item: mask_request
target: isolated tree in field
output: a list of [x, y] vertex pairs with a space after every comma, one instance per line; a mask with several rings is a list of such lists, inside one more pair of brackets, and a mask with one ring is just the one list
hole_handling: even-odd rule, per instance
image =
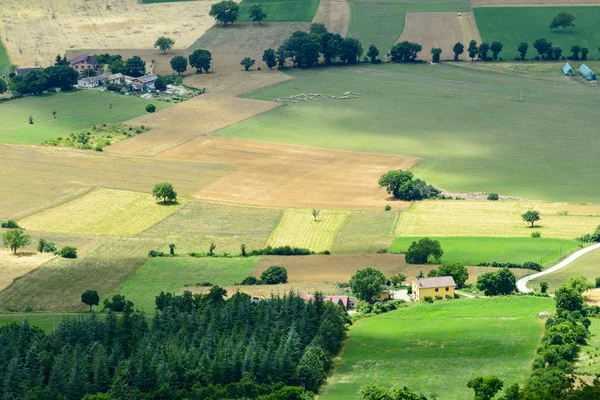
[[459, 61], [459, 56], [464, 53], [464, 46], [462, 43], [458, 42], [453, 46], [454, 60], [455, 61]]
[[183, 56], [176, 56], [172, 58], [170, 62], [171, 68], [175, 71], [180, 75], [187, 70], [188, 60]]
[[208, 255], [210, 256], [214, 256], [214, 251], [215, 251], [217, 247], [215, 243], [213, 242], [211, 242], [209, 246], [209, 250]]
[[354, 295], [361, 300], [369, 301], [374, 297], [380, 294], [386, 281], [386, 279], [382, 272], [376, 269], [369, 267], [362, 270], [357, 270], [350, 280], [350, 286]]
[[155, 198], [159, 201], [163, 203], [172, 203], [177, 201], [177, 194], [171, 184], [166, 182], [162, 182], [164, 183], [159, 183], [154, 186], [152, 193]]
[[189, 57], [189, 63], [191, 67], [196, 68], [196, 73], [202, 73], [202, 69], [203, 70], [208, 73], [208, 72], [211, 67], [212, 58], [212, 54], [207, 50], [197, 49]]
[[396, 170], [392, 170], [381, 176], [378, 183], [379, 183], [380, 187], [384, 187], [388, 193], [393, 195], [397, 199], [412, 201], [435, 197], [439, 195], [440, 191], [432, 186], [431, 185], [427, 185], [425, 181], [418, 179], [413, 179], [413, 175], [411, 171]]
[[275, 50], [271, 48], [265, 50], [263, 54], [262, 59], [265, 63], [269, 69], [277, 65], [277, 60]]
[[480, 60], [487, 61], [488, 59], [488, 53], [490, 49], [490, 47], [488, 43], [484, 42], [480, 44], [478, 51], [478, 57]]
[[373, 44], [372, 43], [369, 47], [367, 54], [367, 57], [369, 57], [371, 61], [371, 63], [375, 63], [377, 62], [377, 58], [379, 54], [379, 51], [377, 47]]
[[271, 266], [262, 272], [260, 280], [266, 284], [274, 284], [287, 283], [288, 279], [287, 271], [284, 267], [278, 266]]
[[518, 51], [520, 54], [522, 60], [524, 60], [528, 50], [528, 44], [524, 42], [521, 42], [518, 47]]
[[468, 381], [467, 386], [468, 388], [472, 388], [474, 390], [475, 394], [474, 400], [491, 400], [503, 387], [503, 382], [498, 377], [494, 376], [489, 376], [485, 377], [481, 376], [472, 379]]
[[250, 58], [251, 57], [245, 57], [245, 58], [241, 60], [240, 65], [243, 66], [245, 71], [249, 71], [250, 68], [255, 64], [255, 60]]
[[31, 237], [27, 234], [24, 233], [23, 229], [19, 228], [11, 229], [5, 232], [2, 236], [4, 247], [10, 248], [15, 256], [18, 249], [27, 246], [31, 243]]
[[552, 43], [548, 42], [545, 38], [541, 38], [539, 39], [538, 39], [534, 42], [533, 46], [538, 52], [543, 59], [546, 58], [546, 54], [552, 49]]
[[542, 293], [546, 293], [548, 289], [549, 285], [547, 281], [541, 281], [539, 285], [540, 285], [540, 292]]
[[531, 224], [531, 227], [533, 227], [535, 223], [541, 219], [540, 214], [538, 211], [532, 210], [530, 210], [521, 215], [523, 220], [523, 221], [527, 222]]
[[312, 215], [315, 222], [316, 222], [319, 214], [320, 214], [320, 210], [318, 209], [313, 209], [312, 211]]
[[569, 311], [575, 311], [582, 310], [584, 306], [584, 300], [582, 294], [576, 290], [563, 285], [555, 293], [555, 299], [557, 308]]
[[553, 58], [556, 60], [560, 60], [563, 51], [562, 48], [558, 47], [554, 47], [556, 48], [553, 48]]
[[171, 49], [175, 43], [173, 39], [163, 36], [161, 36], [161, 37], [157, 39], [154, 45], [154, 48], [158, 48], [165, 54], [167, 50]]
[[585, 47], [582, 47], [581, 52], [581, 59], [583, 60], [587, 60], [587, 56], [589, 52], [589, 49]]
[[149, 113], [154, 113], [156, 110], [156, 106], [152, 104], [147, 104], [145, 108], [145, 110]]
[[59, 252], [60, 256], [64, 258], [71, 259], [75, 259], [78, 257], [76, 248], [71, 246], [64, 246]]
[[479, 48], [477, 44], [476, 40], [471, 40], [469, 43], [468, 50], [468, 54], [472, 61], [473, 61], [476, 56], [477, 56]]
[[213, 17], [218, 21], [223, 23], [225, 26], [229, 23], [234, 23], [238, 19], [239, 13], [239, 6], [236, 2], [229, 0], [224, 0], [211, 6], [211, 10], [209, 11], [209, 15]]
[[442, 51], [442, 49], [440, 48], [433, 48], [429, 51], [432, 55], [432, 62], [435, 63], [439, 62]]
[[391, 58], [393, 62], [412, 62], [416, 60], [418, 53], [422, 50], [422, 46], [420, 44], [406, 41], [404, 41], [395, 45], [394, 45], [390, 51]]
[[257, 22], [260, 26], [262, 21], [262, 20], [266, 19], [268, 15], [264, 12], [262, 4], [254, 4], [256, 5], [252, 5], [249, 9], [249, 16], [252, 21]]
[[426, 237], [412, 243], [407, 250], [405, 257], [407, 263], [412, 264], [426, 264], [431, 256], [435, 261], [439, 261], [443, 255], [443, 251], [439, 242], [439, 241], [430, 239]]
[[90, 307], [90, 313], [92, 310], [92, 306], [100, 304], [99, 303], [99, 296], [97, 292], [98, 291], [88, 290], [81, 294], [81, 300], [82, 302]]
[[554, 29], [562, 27], [564, 32], [568, 26], [569, 27], [575, 27], [574, 23], [572, 22], [576, 19], [573, 15], [563, 12], [562, 12], [555, 16], [551, 23], [549, 27], [550, 29]]
[[169, 244], [169, 252], [171, 256], [175, 256], [175, 251], [176, 245], [174, 244]]
[[125, 65], [122, 72], [125, 75], [135, 77], [139, 77], [145, 75], [146, 69], [146, 63], [138, 56], [134, 56], [126, 60]]
[[8, 86], [5, 80], [1, 78], [0, 79], [0, 94], [4, 94], [8, 89]]
[[570, 50], [572, 54], [571, 58], [574, 60], [579, 60], [580, 57], [580, 53], [582, 49], [581, 46], [577, 45], [573, 45]]
[[503, 48], [503, 44], [500, 42], [496, 41], [491, 44], [490, 49], [492, 52], [492, 56], [493, 60], [497, 60], [498, 58], [499, 53], [501, 52]]
[[155, 81], [154, 85], [156, 90], [161, 91], [163, 91], [167, 89], [167, 83], [165, 79], [163, 77], [159, 76]]

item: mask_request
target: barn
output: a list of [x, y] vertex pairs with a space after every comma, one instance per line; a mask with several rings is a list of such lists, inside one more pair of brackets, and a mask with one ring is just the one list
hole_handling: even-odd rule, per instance
[[566, 63], [562, 68], [564, 75], [569, 76], [574, 76], [574, 72], [572, 68], [569, 63]]
[[579, 69], [578, 71], [586, 80], [590, 81], [594, 81], [596, 80], [596, 76], [591, 69], [584, 64], [582, 64]]

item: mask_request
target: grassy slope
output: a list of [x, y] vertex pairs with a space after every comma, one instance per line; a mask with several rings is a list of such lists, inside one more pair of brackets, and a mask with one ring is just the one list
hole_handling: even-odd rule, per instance
[[[589, 58], [598, 58], [598, 44], [600, 40], [600, 33], [597, 28], [597, 24], [600, 17], [600, 7], [486, 7], [474, 9], [477, 25], [483, 41], [489, 42], [500, 41], [504, 46], [501, 56], [505, 59], [512, 59], [518, 56], [517, 48], [520, 42], [525, 42], [529, 44], [528, 59], [539, 55], [533, 46], [533, 42], [540, 38], [545, 38], [556, 47], [561, 47], [565, 56], [569, 55], [571, 46], [578, 44], [584, 47], [588, 47], [590, 51]], [[549, 30], [549, 26], [552, 20], [560, 12], [566, 12], [576, 17], [574, 28]], [[580, 63], [574, 62], [573, 68], [578, 68]]]
[[424, 12], [466, 11], [470, 10], [469, 2], [464, 0], [453, 1], [435, 0], [418, 1], [412, 0], [405, 1], [383, 0], [350, 0], [351, 14], [351, 20], [347, 36], [360, 39], [366, 52], [370, 44], [374, 44], [380, 49], [380, 55], [384, 56], [400, 36], [404, 28], [406, 12], [413, 12], [417, 11]]
[[351, 329], [347, 346], [342, 356], [342, 361], [320, 398], [326, 400], [357, 399], [359, 387], [371, 381], [387, 386], [404, 385], [428, 395], [436, 393], [441, 400], [462, 400], [472, 397], [472, 390], [466, 387], [466, 382], [475, 376], [496, 375], [504, 381], [505, 387], [517, 382], [522, 383], [528, 375], [529, 367], [542, 333], [542, 323], [537, 317], [537, 313], [544, 310], [552, 311], [554, 307], [552, 299], [528, 297], [508, 297], [435, 303], [431, 305], [421, 304], [359, 321]]
[[383, 248], [387, 249], [392, 238], [398, 216], [398, 212], [390, 211], [358, 211], [349, 215], [341, 229], [337, 233], [334, 238], [333, 244], [331, 249], [333, 253], [372, 253]]
[[267, 15], [265, 22], [311, 22], [316, 12], [319, 5], [320, 0], [243, 0], [240, 4], [239, 22], [251, 22], [248, 14], [249, 10], [252, 5], [259, 4], [263, 5], [263, 10]]
[[[562, 254], [577, 247], [577, 242], [569, 240], [536, 238], [502, 238], [480, 237], [430, 237], [439, 241], [444, 252], [443, 262], [448, 263], [458, 262], [469, 265], [476, 265], [483, 262], [511, 262], [521, 264], [528, 261], [539, 262], [541, 260], [545, 263], [556, 260], [560, 257], [561, 247], [562, 245]], [[421, 239], [418, 237], [403, 237], [395, 239], [389, 251], [396, 253], [402, 253], [406, 251], [412, 242]]]
[[596, 318], [591, 318], [592, 323], [589, 328], [590, 336], [587, 340], [587, 345], [582, 346], [575, 365], [576, 366], [575, 373], [579, 375], [590, 375], [595, 376], [600, 374], [600, 319]]
[[568, 282], [569, 278], [576, 276], [584, 276], [593, 283], [596, 278], [600, 276], [600, 250], [595, 250], [577, 259], [571, 264], [555, 272], [533, 280], [528, 283], [528, 287], [533, 288], [539, 288], [539, 282], [544, 281], [549, 282], [549, 291], [555, 291], [562, 285]]
[[0, 78], [2, 78], [2, 76], [8, 75], [7, 72], [10, 65], [10, 61], [1, 40], [0, 41]]
[[[145, 106], [151, 102], [134, 96], [127, 96], [93, 90], [78, 90], [70, 93], [47, 94], [40, 96], [31, 96], [0, 103], [0, 112], [3, 116], [3, 128], [0, 132], [0, 142], [34, 144], [39, 144], [45, 140], [68, 135], [76, 130], [90, 128], [96, 124], [107, 123], [118, 123], [146, 114]], [[154, 101], [157, 110], [167, 107], [169, 103]], [[33, 125], [28, 124], [29, 115], [35, 120]], [[53, 111], [57, 111], [57, 118], [53, 119]], [[110, 103], [113, 107], [109, 108]]]
[[187, 285], [194, 285], [198, 283], [209, 282], [214, 285], [225, 286], [240, 282], [245, 277], [250, 275], [258, 261], [258, 257], [238, 258], [151, 258], [128, 279], [114, 289], [113, 293], [119, 293], [124, 295], [129, 299], [133, 301], [136, 307], [147, 312], [152, 311], [155, 306], [155, 297], [162, 291], [166, 292], [179, 293]]

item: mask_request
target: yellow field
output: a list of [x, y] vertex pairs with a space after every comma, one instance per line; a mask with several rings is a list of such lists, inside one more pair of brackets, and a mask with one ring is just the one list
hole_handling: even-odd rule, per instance
[[[415, 203], [408, 211], [401, 213], [396, 229], [396, 236], [485, 236], [508, 237], [529, 237], [533, 231], [541, 231], [542, 237], [553, 238], [573, 239], [583, 234], [593, 232], [596, 226], [600, 224], [600, 207], [591, 205], [577, 205], [545, 203], [508, 201], [424, 201]], [[521, 218], [521, 214], [531, 209], [540, 211], [541, 219], [532, 230]]]
[[345, 211], [336, 211], [322, 210], [315, 222], [311, 214], [312, 210], [308, 209], [286, 209], [278, 225], [272, 233], [268, 241], [268, 245], [275, 246], [283, 246], [287, 245], [305, 248], [318, 252], [331, 249], [332, 244], [335, 234], [342, 226], [351, 212]]
[[177, 210], [188, 201], [180, 200], [178, 205], [159, 205], [151, 195], [142, 193], [109, 189], [97, 189], [83, 196], [65, 204], [31, 216], [19, 222], [24, 228], [37, 231], [71, 233], [123, 236], [133, 236], [148, 228]]
[[16, 279], [28, 273], [37, 268], [42, 264], [57, 256], [50, 253], [26, 253], [20, 252], [16, 255], [13, 255], [11, 251], [0, 250], [0, 291], [4, 290], [7, 287]]

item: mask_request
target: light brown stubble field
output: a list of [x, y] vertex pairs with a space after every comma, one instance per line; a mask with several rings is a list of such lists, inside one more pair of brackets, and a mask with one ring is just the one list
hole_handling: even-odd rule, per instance
[[318, 8], [312, 22], [315, 23], [324, 23], [329, 32], [340, 34], [343, 38], [347, 34], [351, 18], [351, 9], [348, 0], [321, 0]]

